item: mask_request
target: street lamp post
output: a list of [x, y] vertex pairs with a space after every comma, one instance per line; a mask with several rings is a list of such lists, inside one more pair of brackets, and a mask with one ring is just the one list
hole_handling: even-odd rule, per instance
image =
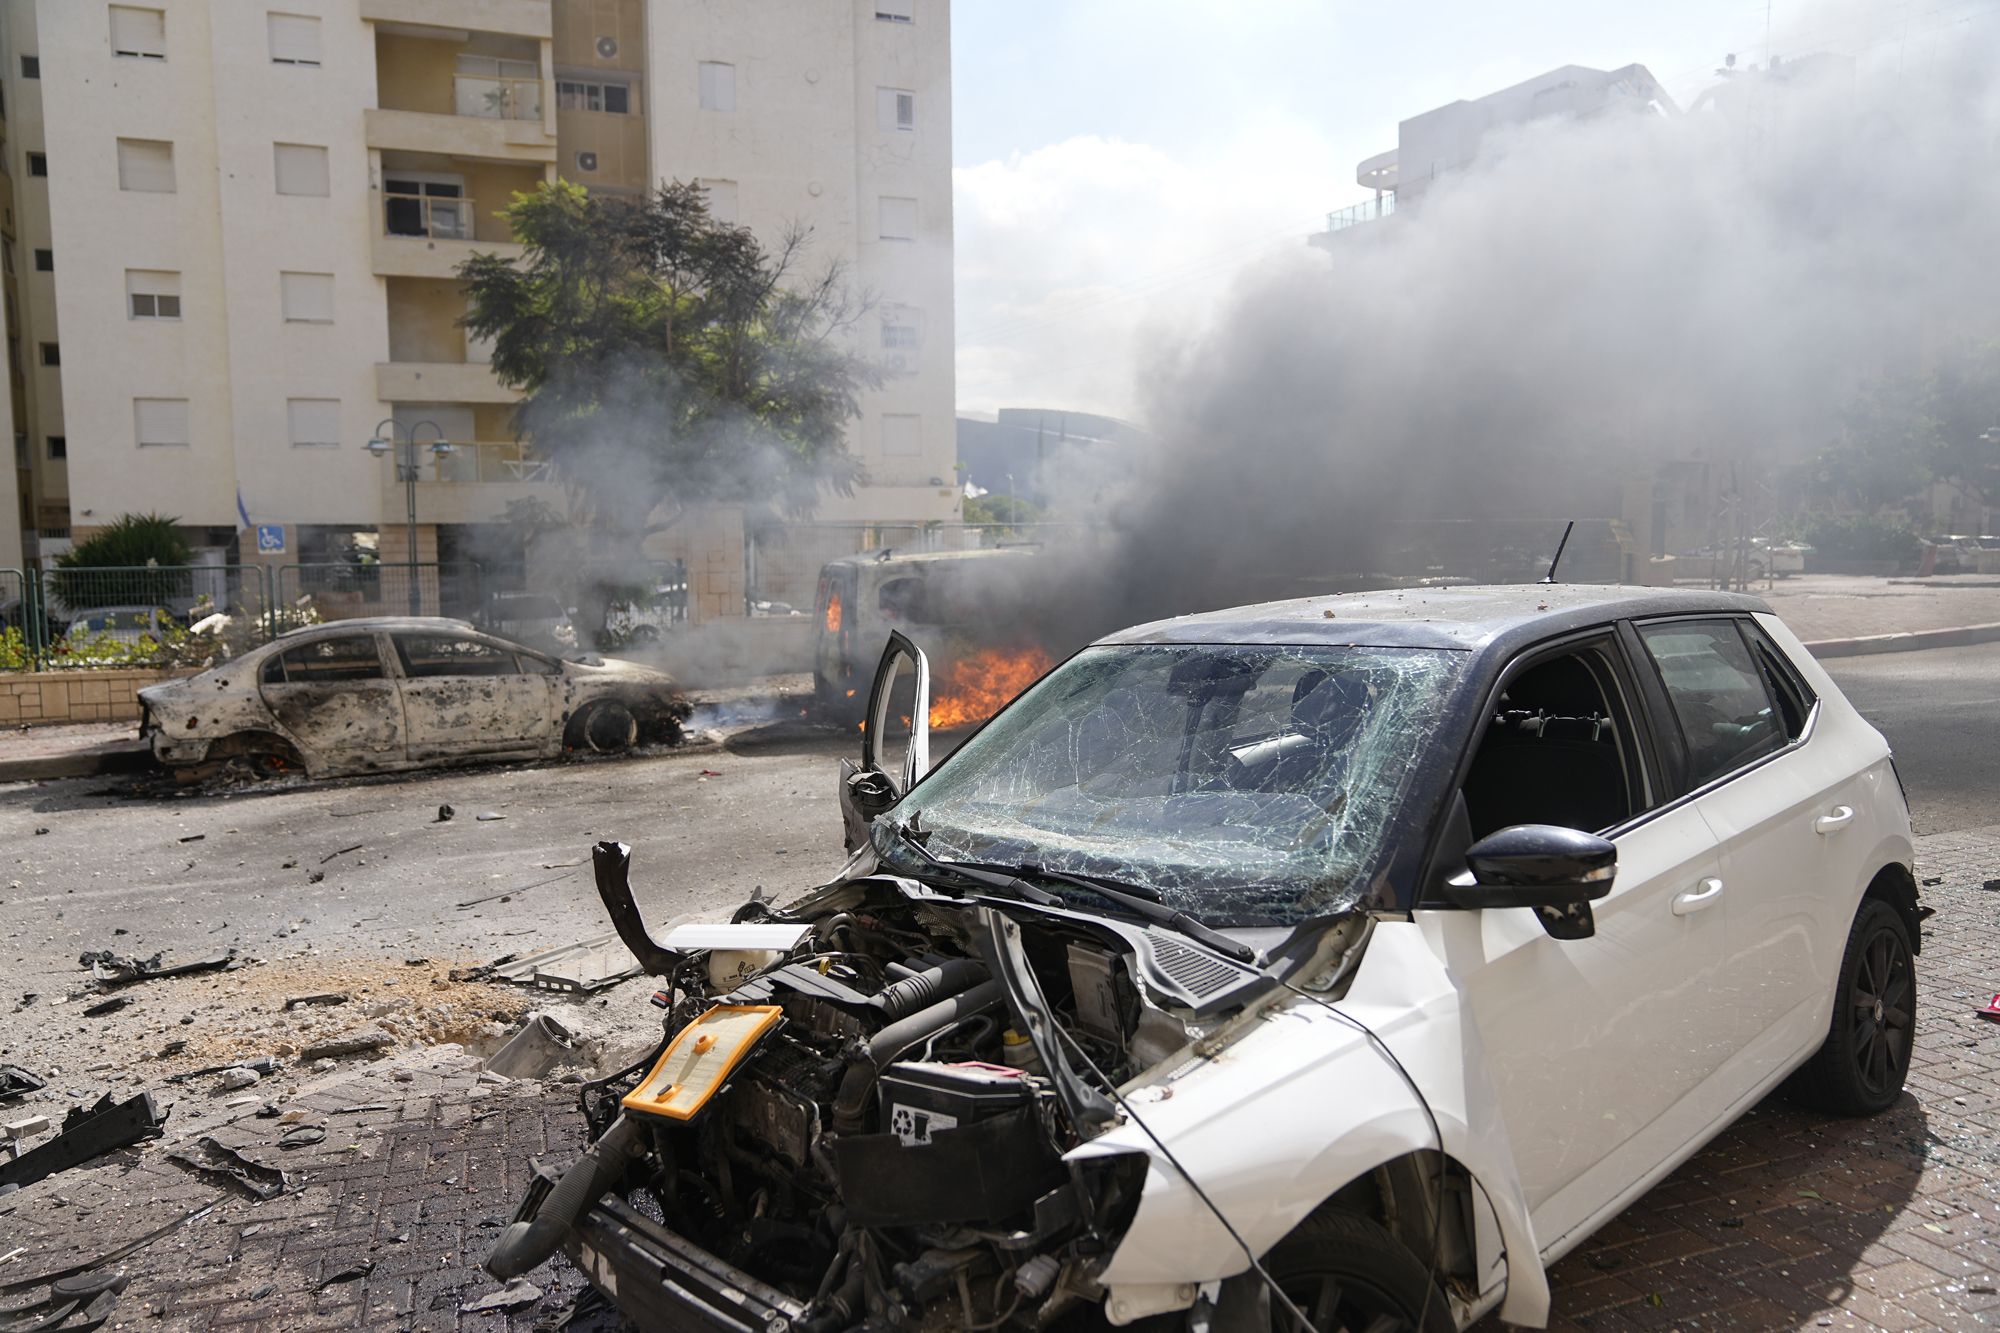
[[428, 426], [437, 437], [427, 445], [434, 458], [443, 458], [453, 452], [453, 446], [445, 440], [442, 428], [430, 420], [418, 421], [409, 426], [405, 437], [398, 438], [394, 417], [379, 422], [365, 448], [378, 457], [395, 453], [398, 480], [404, 483], [406, 491], [407, 577], [409, 613], [413, 616], [421, 615], [421, 601], [418, 574], [416, 522], [417, 516], [416, 485], [419, 478], [418, 449], [418, 430]]

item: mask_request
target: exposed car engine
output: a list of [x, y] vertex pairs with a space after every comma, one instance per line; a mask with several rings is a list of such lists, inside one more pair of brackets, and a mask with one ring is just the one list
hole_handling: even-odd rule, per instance
[[[732, 1286], [728, 1298], [800, 1327], [1042, 1328], [1103, 1295], [1093, 1280], [1136, 1207], [1146, 1159], [1129, 1153], [1070, 1168], [1062, 1153], [1111, 1124], [1117, 1109], [1106, 1092], [1185, 1045], [1191, 1035], [1181, 1019], [1140, 993], [1150, 948], [1134, 946], [1101, 920], [1038, 913], [1023, 921], [963, 898], [908, 892], [886, 877], [849, 880], [797, 917], [749, 903], [733, 925], [682, 927], [655, 945], [630, 909], [620, 845], [598, 845], [600, 888], [628, 946], [668, 983], [654, 998], [668, 1012], [656, 1057], [586, 1089], [586, 1111], [598, 1140], [576, 1169], [530, 1196], [487, 1265], [499, 1277], [524, 1272], [563, 1240], [595, 1198], [616, 1195], [599, 1208], [660, 1246], [692, 1242], [679, 1259]], [[580, 1263], [593, 1259], [585, 1223]]]

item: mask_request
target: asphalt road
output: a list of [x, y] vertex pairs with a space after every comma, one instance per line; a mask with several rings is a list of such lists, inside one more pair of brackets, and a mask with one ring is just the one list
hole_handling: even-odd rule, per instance
[[1931, 834], [2000, 824], [2000, 729], [1994, 724], [2000, 713], [2000, 644], [1830, 660], [1825, 666], [1852, 703], [1886, 735], [1894, 750], [1899, 772], [1909, 793], [1916, 833]]

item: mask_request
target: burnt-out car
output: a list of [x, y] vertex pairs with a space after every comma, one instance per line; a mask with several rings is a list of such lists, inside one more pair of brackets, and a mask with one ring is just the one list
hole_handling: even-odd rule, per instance
[[302, 771], [315, 778], [503, 759], [550, 758], [572, 749], [615, 753], [643, 740], [677, 742], [690, 708], [669, 676], [634, 664], [596, 659], [566, 660], [476, 630], [464, 621], [415, 617], [349, 619], [291, 631], [247, 654], [188, 678], [141, 689], [142, 731], [158, 761], [171, 768], [200, 769], [235, 760], [264, 772]]
[[679, 926], [656, 944], [635, 911], [624, 844], [598, 844], [598, 888], [621, 935], [661, 983], [664, 1035], [654, 1055], [586, 1089], [594, 1144], [561, 1176], [542, 1172], [486, 1263], [496, 1277], [518, 1276], [560, 1248], [637, 1326], [650, 1329], [1020, 1329], [1128, 1324], [1161, 1329], [1450, 1330], [1485, 1314], [1537, 1327], [1550, 1315], [1546, 1269], [1780, 1084], [1828, 1113], [1866, 1115], [1896, 1102], [1912, 1055], [1919, 907], [1906, 803], [1885, 742], [1762, 601], [1709, 591], [1531, 586], [1418, 590], [1312, 599], [1178, 618], [1101, 639], [1049, 673], [928, 774], [928, 663], [898, 636], [874, 676], [862, 758], [841, 780], [853, 856], [833, 881], [782, 908], [748, 903], [730, 922]]

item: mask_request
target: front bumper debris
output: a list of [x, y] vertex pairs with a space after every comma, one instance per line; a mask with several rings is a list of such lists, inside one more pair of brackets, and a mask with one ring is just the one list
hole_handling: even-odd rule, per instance
[[[623, 1317], [639, 1327], [673, 1333], [783, 1333], [804, 1318], [806, 1305], [676, 1236], [611, 1194], [596, 1201], [562, 1242], [563, 1251], [599, 1292], [614, 1303]], [[558, 1178], [546, 1167], [536, 1166], [534, 1179], [514, 1220], [532, 1219]]]

